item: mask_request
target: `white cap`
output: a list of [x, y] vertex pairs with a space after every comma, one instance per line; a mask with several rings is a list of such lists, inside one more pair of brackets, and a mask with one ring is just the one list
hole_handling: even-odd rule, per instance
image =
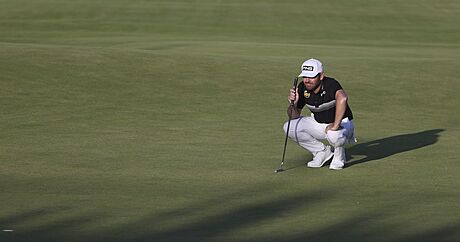
[[300, 72], [299, 77], [314, 77], [320, 73], [323, 72], [323, 68], [322, 63], [318, 60], [314, 59], [310, 59], [302, 63], [301, 70], [301, 74]]

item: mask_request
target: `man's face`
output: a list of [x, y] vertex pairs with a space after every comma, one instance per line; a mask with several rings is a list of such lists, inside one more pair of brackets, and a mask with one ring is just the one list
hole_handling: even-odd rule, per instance
[[322, 78], [322, 74], [319, 74], [314, 77], [303, 77], [303, 82], [305, 86], [308, 91], [314, 91], [319, 85]]

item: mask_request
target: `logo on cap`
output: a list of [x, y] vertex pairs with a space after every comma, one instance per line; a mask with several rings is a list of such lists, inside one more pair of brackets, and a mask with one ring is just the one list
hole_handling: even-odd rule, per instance
[[314, 69], [314, 67], [312, 66], [303, 66], [302, 70], [305, 71], [313, 71]]

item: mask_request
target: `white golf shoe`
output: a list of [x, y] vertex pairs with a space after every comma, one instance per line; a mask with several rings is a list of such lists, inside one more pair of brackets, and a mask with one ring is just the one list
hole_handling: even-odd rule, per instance
[[333, 158], [329, 167], [332, 170], [339, 170], [343, 169], [346, 159], [345, 148], [343, 147], [335, 147], [334, 150], [334, 158]]
[[317, 152], [312, 161], [308, 162], [307, 165], [308, 167], [313, 168], [318, 168], [320, 167], [334, 155], [334, 153], [332, 153], [331, 148], [330, 146], [325, 146], [325, 148], [323, 151]]

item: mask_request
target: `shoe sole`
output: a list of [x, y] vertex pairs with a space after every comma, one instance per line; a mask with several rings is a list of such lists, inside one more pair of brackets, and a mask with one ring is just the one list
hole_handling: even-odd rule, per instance
[[342, 167], [329, 167], [330, 170], [341, 170], [344, 168]]
[[309, 165], [309, 163], [307, 163], [307, 167], [312, 168], [319, 168], [323, 166], [324, 164], [325, 163], [332, 158], [334, 154], [331, 152], [331, 155], [323, 161], [320, 165], [320, 166]]

